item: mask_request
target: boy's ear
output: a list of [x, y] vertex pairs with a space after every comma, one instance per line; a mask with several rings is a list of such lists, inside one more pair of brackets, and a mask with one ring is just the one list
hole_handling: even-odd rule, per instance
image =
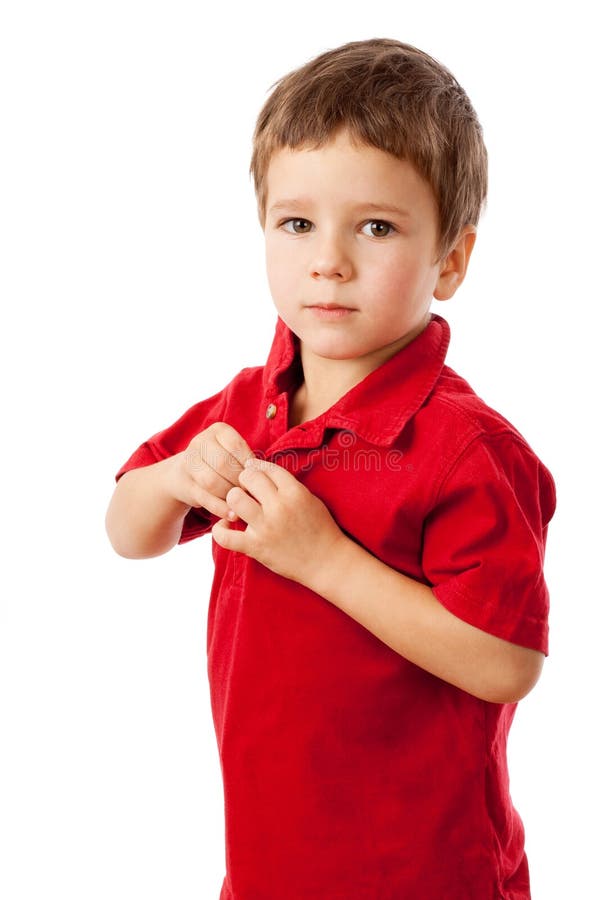
[[476, 239], [476, 227], [468, 225], [464, 227], [452, 250], [448, 254], [441, 264], [437, 283], [433, 295], [435, 299], [443, 301], [451, 298], [465, 278], [471, 253]]

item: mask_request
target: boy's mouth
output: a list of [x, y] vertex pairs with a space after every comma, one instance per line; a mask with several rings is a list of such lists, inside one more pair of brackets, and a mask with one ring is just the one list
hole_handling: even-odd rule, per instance
[[340, 306], [335, 303], [320, 303], [307, 307], [320, 319], [342, 319], [356, 311], [347, 306]]
[[315, 314], [321, 318], [330, 319], [334, 319], [341, 318], [356, 310], [337, 304], [314, 304], [307, 307]]

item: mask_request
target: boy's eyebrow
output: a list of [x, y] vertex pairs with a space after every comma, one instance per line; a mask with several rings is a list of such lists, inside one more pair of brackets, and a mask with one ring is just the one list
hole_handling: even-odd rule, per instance
[[[356, 204], [353, 208], [354, 211], [369, 211], [367, 210], [376, 211], [389, 212], [404, 217], [410, 217], [409, 211], [401, 208], [393, 204], [385, 203], [378, 203], [370, 201], [368, 202]], [[290, 198], [279, 200], [270, 206], [269, 212], [273, 212], [282, 209], [288, 209], [296, 206], [311, 206], [311, 201], [307, 198], [300, 197], [296, 198]]]
[[296, 198], [289, 198], [280, 200], [276, 202], [269, 207], [269, 212], [271, 212], [295, 206], [303, 206], [310, 205], [308, 198], [298, 197]]
[[393, 204], [385, 203], [379, 203], [367, 202], [369, 203], [359, 204], [354, 208], [357, 210], [372, 210], [390, 212], [405, 217], [409, 217], [410, 213], [409, 211]]

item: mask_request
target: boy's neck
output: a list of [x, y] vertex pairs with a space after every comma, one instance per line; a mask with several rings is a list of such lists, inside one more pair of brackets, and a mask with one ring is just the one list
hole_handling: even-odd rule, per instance
[[315, 356], [304, 351], [305, 346], [301, 345], [301, 355], [303, 374], [303, 380], [291, 400], [290, 413], [290, 427], [317, 417], [335, 404], [340, 398], [365, 377], [366, 373], [358, 360], [333, 360]]
[[410, 335], [409, 339], [401, 339], [365, 356], [347, 359], [332, 359], [316, 355], [309, 350], [304, 343], [300, 342], [300, 355], [303, 373], [303, 381], [291, 399], [289, 419], [289, 428], [315, 418], [333, 406], [338, 400], [359, 383], [369, 374], [389, 359], [416, 337], [426, 326], [431, 318], [429, 314], [416, 333]]

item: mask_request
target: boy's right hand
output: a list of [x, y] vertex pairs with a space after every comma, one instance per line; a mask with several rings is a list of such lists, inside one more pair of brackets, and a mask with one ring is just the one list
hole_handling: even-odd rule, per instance
[[243, 470], [245, 459], [256, 456], [241, 435], [231, 426], [224, 422], [216, 422], [195, 436], [186, 449], [170, 458], [168, 462], [165, 485], [170, 495], [187, 506], [198, 508], [202, 507], [221, 518], [227, 517], [228, 507], [224, 499], [231, 487], [237, 486], [239, 473]]

